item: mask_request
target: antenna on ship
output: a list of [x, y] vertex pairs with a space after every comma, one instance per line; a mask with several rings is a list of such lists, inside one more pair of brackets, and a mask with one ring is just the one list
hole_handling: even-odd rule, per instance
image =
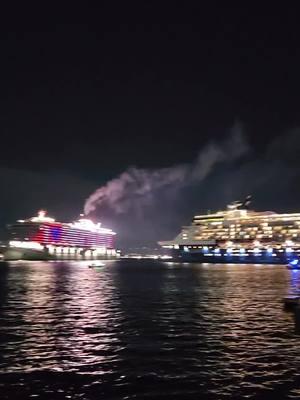
[[231, 203], [226, 207], [231, 210], [248, 210], [251, 202], [252, 197], [253, 196], [249, 195], [242, 201], [238, 200]]
[[241, 208], [245, 209], [249, 209], [249, 207], [251, 203], [252, 199], [252, 195], [248, 195], [245, 199], [243, 203], [242, 202], [242, 206]]

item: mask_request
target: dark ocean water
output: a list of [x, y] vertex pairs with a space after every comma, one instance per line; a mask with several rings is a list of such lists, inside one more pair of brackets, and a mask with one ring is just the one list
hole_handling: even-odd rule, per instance
[[300, 272], [289, 271], [281, 266], [209, 265], [137, 262], [131, 263], [118, 261], [109, 263], [99, 271], [87, 268], [85, 263], [59, 263], [21, 262], [0, 266], [0, 399], [201, 399], [300, 399], [300, 337], [294, 333], [293, 314], [283, 310], [281, 297], [300, 286]]

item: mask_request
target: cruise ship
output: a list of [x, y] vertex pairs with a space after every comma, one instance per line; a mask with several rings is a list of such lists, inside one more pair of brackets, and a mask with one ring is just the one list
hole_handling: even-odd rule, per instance
[[36, 259], [40, 260], [47, 259], [75, 259], [79, 260], [115, 257], [118, 255], [114, 247], [114, 241], [115, 233], [110, 229], [102, 227], [100, 223], [95, 223], [90, 220], [83, 217], [77, 221], [70, 223], [59, 222], [54, 219], [47, 216], [45, 211], [40, 211], [37, 216], [24, 220], [19, 220], [15, 223], [8, 226], [8, 230], [9, 240], [4, 255], [4, 259], [8, 260], [27, 259]]
[[164, 248], [171, 249], [174, 256], [186, 261], [194, 261], [218, 263], [250, 263], [285, 264], [295, 258], [300, 258], [300, 213], [278, 213], [271, 211], [258, 212], [250, 209], [251, 195], [243, 201], [236, 201], [228, 205], [226, 210], [204, 215], [196, 215], [190, 226], [184, 226], [181, 232], [174, 240], [158, 242]]

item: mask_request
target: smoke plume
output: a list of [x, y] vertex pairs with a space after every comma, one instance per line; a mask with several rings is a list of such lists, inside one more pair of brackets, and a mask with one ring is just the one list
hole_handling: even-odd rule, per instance
[[186, 187], [198, 184], [209, 175], [218, 164], [238, 159], [248, 151], [248, 147], [241, 129], [240, 125], [236, 125], [233, 129], [229, 137], [219, 143], [213, 142], [206, 145], [200, 152], [195, 161], [189, 164], [176, 165], [171, 167], [158, 169], [144, 169], [131, 167], [117, 177], [96, 190], [85, 202], [84, 210], [87, 215], [104, 208], [108, 208], [116, 215], [128, 213], [133, 210], [141, 216], [147, 207], [151, 207], [154, 204], [157, 194], [163, 195], [164, 191], [174, 193]]

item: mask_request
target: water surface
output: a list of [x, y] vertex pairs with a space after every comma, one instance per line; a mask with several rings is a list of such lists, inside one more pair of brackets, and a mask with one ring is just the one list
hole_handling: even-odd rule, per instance
[[280, 266], [173, 264], [173, 263], [117, 261], [107, 263], [104, 268], [97, 270], [87, 268], [87, 263], [21, 262], [0, 265], [0, 399], [165, 399], [300, 399], [300, 336], [295, 334], [293, 315], [283, 310], [281, 297], [300, 286], [300, 272], [289, 271]]

